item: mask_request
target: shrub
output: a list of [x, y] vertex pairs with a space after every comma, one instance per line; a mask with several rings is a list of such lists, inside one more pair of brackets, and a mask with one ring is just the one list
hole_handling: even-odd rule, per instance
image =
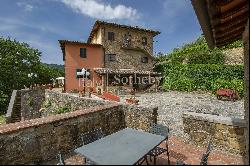
[[72, 111], [71, 110], [68, 106], [62, 106], [64, 107], [60, 107], [54, 111], [54, 114], [60, 114], [68, 112]]
[[236, 41], [227, 45], [221, 48], [224, 49], [230, 49], [234, 48], [243, 47], [243, 42], [241, 38], [240, 40], [236, 40]]
[[51, 101], [47, 100], [44, 100], [42, 104], [42, 108], [49, 108], [51, 105]]
[[6, 119], [4, 115], [0, 115], [0, 125], [3, 124], [7, 123], [6, 122]]
[[244, 70], [243, 65], [227, 65], [205, 64], [189, 64], [177, 65], [163, 64], [156, 67], [156, 70], [164, 74], [163, 87], [164, 90], [190, 91], [198, 90], [198, 89], [202, 90], [211, 91], [213, 92], [220, 88], [230, 88], [238, 91], [241, 96], [244, 94], [243, 87]]
[[170, 81], [172, 80], [167, 80], [165, 81], [163, 86], [164, 90], [172, 90], [185, 91], [189, 91], [187, 92], [194, 90], [195, 88], [195, 84], [193, 80], [188, 78], [181, 78], [176, 80]]
[[212, 50], [207, 49], [203, 50], [194, 50], [190, 52], [187, 54], [188, 64], [224, 64], [225, 55], [223, 53], [220, 49], [216, 48]]

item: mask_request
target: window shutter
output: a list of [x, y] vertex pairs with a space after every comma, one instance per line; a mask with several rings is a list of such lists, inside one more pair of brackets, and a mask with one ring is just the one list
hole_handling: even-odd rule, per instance
[[82, 58], [86, 58], [86, 48], [80, 48], [80, 57]]
[[91, 73], [91, 72], [90, 69], [86, 69], [88, 70], [86, 71], [90, 73], [90, 75], [86, 77], [89, 79], [90, 79]]
[[114, 32], [108, 32], [108, 40], [114, 41]]

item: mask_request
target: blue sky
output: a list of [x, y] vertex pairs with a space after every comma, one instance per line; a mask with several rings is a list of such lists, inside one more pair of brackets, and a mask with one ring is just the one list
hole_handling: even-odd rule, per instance
[[137, 25], [144, 28], [158, 30], [162, 33], [154, 38], [154, 52], [158, 52], [169, 53], [175, 48], [184, 44], [195, 40], [202, 32], [199, 24], [191, 4], [191, 0], [0, 0], [0, 37], [10, 37], [19, 41], [28, 43], [31, 47], [38, 48], [42, 53], [41, 61], [47, 63], [63, 64], [62, 55], [58, 42], [59, 39], [87, 41], [89, 34], [94, 23], [97, 19], [109, 22], [113, 22], [130, 25]]

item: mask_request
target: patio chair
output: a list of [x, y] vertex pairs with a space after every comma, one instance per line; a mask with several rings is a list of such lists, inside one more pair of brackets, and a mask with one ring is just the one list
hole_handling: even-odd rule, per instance
[[[210, 153], [212, 150], [212, 145], [210, 140], [206, 151], [202, 156], [200, 163], [200, 165], [207, 165], [208, 158]], [[189, 165], [187, 164], [186, 164], [182, 161], [177, 160], [176, 165]]]
[[208, 158], [210, 153], [212, 150], [212, 145], [210, 140], [207, 148], [206, 153], [203, 154], [200, 162], [200, 165], [207, 165]]
[[[104, 135], [101, 128], [98, 128], [94, 129], [85, 133], [81, 134], [81, 139], [83, 143], [83, 145], [86, 145], [95, 141], [104, 137]], [[95, 164], [91, 161], [85, 158], [85, 161], [86, 165], [93, 165]]]
[[62, 155], [60, 151], [57, 156], [57, 157], [59, 161], [60, 162], [56, 165], [65, 165], [65, 163], [63, 155]]
[[150, 151], [148, 154], [150, 156], [150, 160], [152, 163], [152, 156], [154, 159], [154, 165], [156, 165], [156, 157], [166, 152], [167, 152], [168, 160], [168, 164], [170, 164], [169, 156], [168, 145], [169, 128], [165, 126], [158, 124], [152, 123], [150, 124], [150, 128], [149, 132], [153, 134], [160, 135], [165, 137], [165, 140], [164, 140], [166, 144], [165, 143], [166, 147], [167, 148], [162, 148], [157, 146], [157, 147]]

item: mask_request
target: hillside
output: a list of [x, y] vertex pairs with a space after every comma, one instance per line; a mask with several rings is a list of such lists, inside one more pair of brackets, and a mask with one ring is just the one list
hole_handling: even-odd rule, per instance
[[185, 44], [182, 46], [178, 48], [174, 48], [173, 51], [167, 54], [162, 54], [158, 55], [155, 59], [156, 59], [157, 63], [161, 63], [182, 64], [243, 64], [243, 44], [242, 40], [238, 40], [232, 43], [221, 48], [219, 48], [209, 49], [205, 39], [204, 36], [201, 36], [198, 38], [193, 42]]
[[54, 69], [59, 69], [59, 70], [64, 72], [64, 65], [55, 64], [51, 64], [43, 63], [44, 65]]

